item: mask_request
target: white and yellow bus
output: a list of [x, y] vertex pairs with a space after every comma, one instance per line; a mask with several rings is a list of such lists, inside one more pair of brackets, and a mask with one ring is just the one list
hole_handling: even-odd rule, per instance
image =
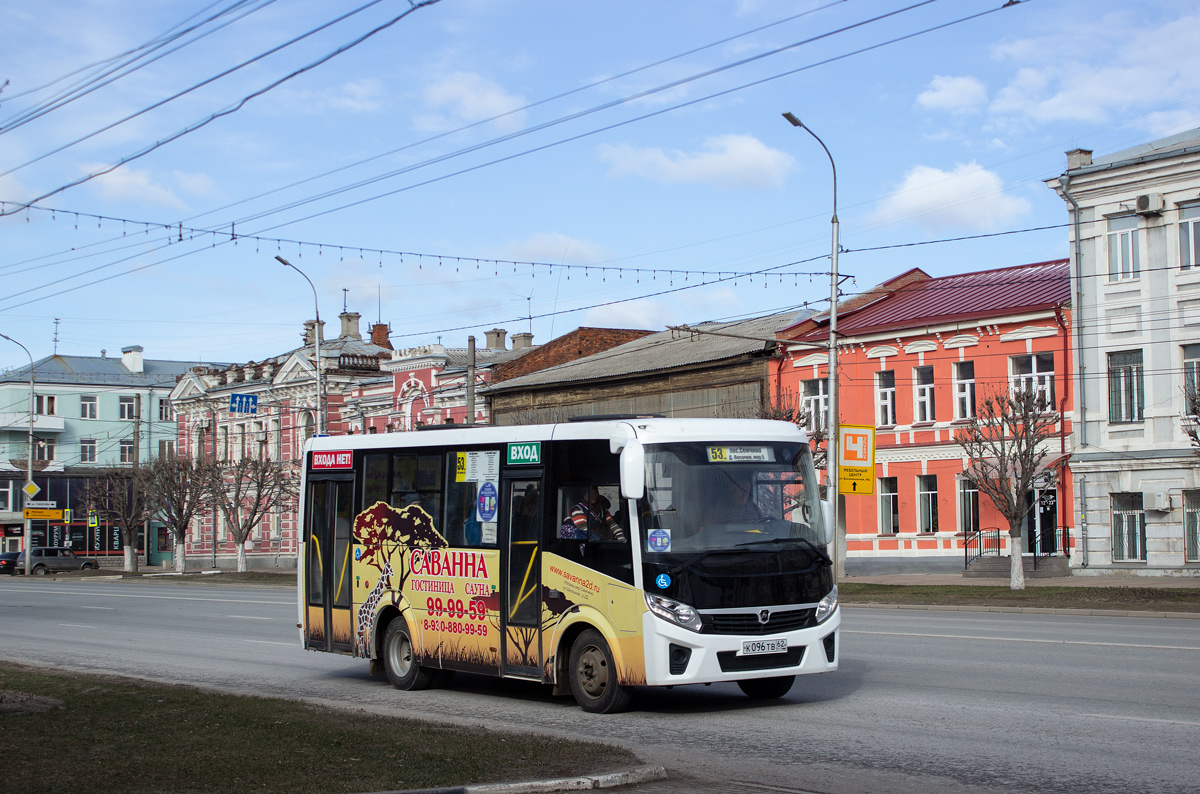
[[797, 675], [837, 670], [840, 615], [827, 545], [832, 538], [805, 434], [785, 422], [726, 419], [597, 418], [560, 424], [521, 426], [450, 426], [423, 432], [314, 438], [306, 445], [302, 488], [299, 611], [303, 647], [366, 658], [398, 688], [412, 690], [448, 683], [455, 670], [544, 682], [591, 712], [615, 712], [627, 706], [632, 687], [734, 682], [751, 698], [778, 698], [787, 693]]

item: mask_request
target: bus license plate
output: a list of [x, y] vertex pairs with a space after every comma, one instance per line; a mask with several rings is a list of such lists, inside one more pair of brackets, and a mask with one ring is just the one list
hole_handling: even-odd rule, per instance
[[758, 655], [784, 653], [787, 651], [787, 638], [776, 638], [778, 639], [763, 640], [743, 641], [741, 651], [739, 655]]

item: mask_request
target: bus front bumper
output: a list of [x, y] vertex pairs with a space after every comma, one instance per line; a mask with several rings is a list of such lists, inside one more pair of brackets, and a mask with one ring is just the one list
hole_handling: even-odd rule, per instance
[[[648, 612], [643, 615], [643, 636], [646, 665], [646, 684], [653, 686], [695, 684], [831, 672], [837, 670], [840, 651], [840, 605], [829, 618], [816, 627], [763, 635], [726, 635], [697, 633], [666, 621]], [[744, 642], [786, 640], [787, 652], [745, 653]]]

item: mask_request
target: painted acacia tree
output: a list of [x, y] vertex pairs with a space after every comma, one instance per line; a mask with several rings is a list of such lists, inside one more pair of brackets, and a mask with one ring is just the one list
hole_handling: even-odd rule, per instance
[[175, 568], [182, 574], [186, 569], [185, 549], [188, 530], [192, 521], [205, 503], [211, 481], [215, 476], [213, 464], [206, 458], [195, 460], [188, 456], [177, 456], [173, 454], [157, 457], [142, 467], [140, 472], [147, 509], [151, 516], [169, 528], [175, 540]]
[[118, 527], [124, 552], [124, 571], [129, 572], [138, 572], [137, 540], [139, 532], [149, 517], [145, 496], [143, 463], [100, 469], [91, 474], [84, 487], [83, 498], [88, 507], [107, 523]]
[[1056, 484], [1058, 470], [1041, 471], [1050, 454], [1043, 444], [1053, 436], [1059, 417], [1042, 392], [1032, 389], [1019, 389], [1012, 391], [999, 391], [984, 397], [974, 417], [956, 433], [956, 440], [971, 462], [963, 475], [989, 498], [1008, 524], [1010, 557], [1010, 589], [1019, 590], [1025, 587], [1022, 558], [1025, 516], [1033, 506], [1029, 497], [1036, 478], [1043, 478], [1050, 487]]
[[270, 460], [265, 456], [245, 455], [236, 460], [212, 465], [207, 477], [207, 495], [224, 520], [227, 529], [235, 541], [237, 549], [237, 572], [245, 572], [247, 568], [245, 545], [251, 533], [271, 510], [295, 497], [294, 477], [290, 476], [285, 463]]

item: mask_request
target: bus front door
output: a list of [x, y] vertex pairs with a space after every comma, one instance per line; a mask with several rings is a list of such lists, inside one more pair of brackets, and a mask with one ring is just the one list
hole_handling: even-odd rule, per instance
[[305, 647], [323, 651], [348, 652], [352, 650], [350, 563], [352, 510], [351, 503], [353, 479], [309, 480], [308, 484], [305, 535], [305, 578], [307, 599], [305, 629]]
[[540, 473], [521, 472], [519, 477], [504, 477], [503, 482], [507, 531], [501, 535], [505, 540], [502, 578], [504, 598], [501, 604], [502, 662], [502, 675], [542, 680], [541, 620], [542, 602], [540, 579], [540, 540], [542, 535], [544, 510], [543, 481]]

